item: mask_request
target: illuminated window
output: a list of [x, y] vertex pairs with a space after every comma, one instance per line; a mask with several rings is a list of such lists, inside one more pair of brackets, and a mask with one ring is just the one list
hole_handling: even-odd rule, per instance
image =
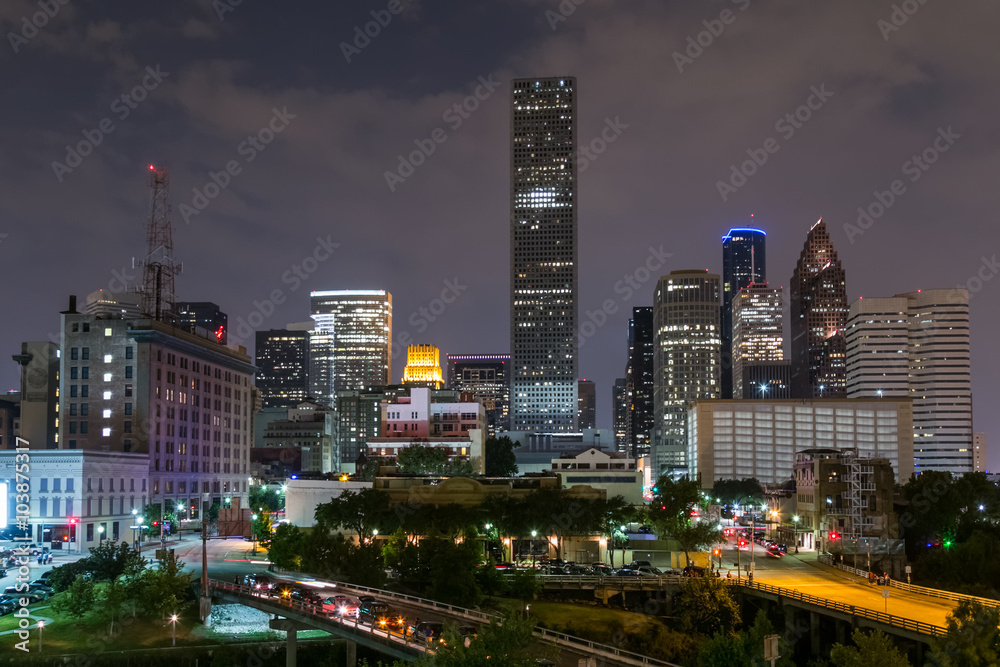
[[112, 392], [110, 391], [104, 391], [103, 394], [103, 399], [106, 400], [110, 400], [112, 396]]
[[104, 363], [111, 363], [113, 358], [111, 354], [108, 354], [104, 355]]
[[107, 437], [111, 436], [111, 428], [107, 427], [102, 429], [102, 436]]

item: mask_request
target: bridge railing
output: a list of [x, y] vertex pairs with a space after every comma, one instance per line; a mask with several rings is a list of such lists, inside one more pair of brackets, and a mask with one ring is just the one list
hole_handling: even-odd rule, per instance
[[945, 628], [931, 624], [873, 610], [802, 593], [794, 590], [757, 582], [751, 583], [745, 579], [739, 581], [735, 580], [726, 580], [730, 585], [743, 587], [775, 595], [807, 604], [812, 605], [885, 624], [894, 627], [932, 636], [941, 636], [947, 633]]
[[[932, 588], [909, 584], [892, 579], [890, 579], [890, 586], [903, 591], [925, 596], [954, 601], [961, 601], [965, 600], [977, 602], [985, 607], [1000, 607], [1000, 601], [991, 599]], [[834, 563], [831, 555], [821, 554], [818, 558], [818, 562], [831, 566], [862, 578], [868, 579], [868, 571], [860, 568], [855, 568], [841, 564]]]
[[[563, 633], [556, 632], [539, 627], [535, 629], [534, 635], [542, 640], [569, 648], [584, 649], [595, 655], [614, 656], [620, 663], [636, 665], [648, 665], [656, 667], [679, 667], [674, 664], [622, 649], [618, 647], [595, 642]], [[367, 587], [341, 582], [324, 582], [332, 585], [338, 590], [359, 594], [369, 594], [385, 600], [394, 600], [412, 605], [430, 608], [452, 615], [487, 623], [502, 618], [497, 615], [386, 590]], [[211, 587], [237, 593], [255, 599], [273, 603], [277, 606], [300, 610], [323, 617], [327, 617], [321, 606], [287, 598], [264, 596], [250, 586], [228, 582], [210, 580]], [[331, 622], [336, 622], [343, 627], [351, 628], [352, 624], [348, 623], [342, 619], [330, 618]], [[352, 627], [357, 628], [358, 624], [355, 620]], [[409, 645], [420, 644], [410, 640]]]

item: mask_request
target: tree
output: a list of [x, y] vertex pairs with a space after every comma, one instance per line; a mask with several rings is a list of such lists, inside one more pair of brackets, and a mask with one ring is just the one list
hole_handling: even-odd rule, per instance
[[447, 452], [442, 448], [427, 446], [416, 443], [412, 443], [408, 446], [400, 449], [397, 455], [399, 474], [428, 475], [439, 476], [443, 474], [447, 466]]
[[499, 438], [488, 438], [484, 444], [485, 466], [485, 477], [511, 477], [516, 475], [518, 471], [514, 449], [520, 446], [520, 442], [513, 441], [507, 435]]
[[763, 488], [755, 478], [746, 478], [741, 480], [733, 479], [721, 479], [716, 481], [711, 492], [712, 497], [727, 505], [739, 505], [745, 500], [754, 500], [761, 501], [765, 498]]
[[47, 581], [50, 586], [57, 592], [67, 590], [75, 581], [79, 577], [86, 574], [89, 577], [88, 565], [85, 558], [78, 561], [54, 567]]
[[714, 577], [693, 577], [684, 582], [674, 604], [674, 615], [679, 618], [682, 628], [687, 631], [711, 635], [715, 633], [732, 634], [741, 623], [739, 607], [722, 580]]
[[931, 660], [942, 667], [976, 667], [1000, 664], [1000, 609], [993, 607], [985, 607], [976, 601], [962, 600], [948, 617], [946, 636], [931, 640]]
[[66, 590], [66, 594], [55, 601], [53, 605], [58, 611], [79, 618], [87, 614], [93, 607], [96, 599], [94, 582], [83, 575], [79, 575]]
[[121, 579], [114, 579], [105, 586], [102, 595], [99, 606], [99, 611], [101, 616], [110, 623], [110, 632], [114, 634], [115, 619], [119, 617], [121, 609], [125, 602], [129, 600], [129, 592], [126, 582]]
[[[777, 634], [774, 627], [763, 610], [759, 610], [753, 624], [747, 631], [736, 634], [717, 633], [702, 646], [699, 657], [699, 663], [704, 667], [762, 667], [766, 664], [763, 660], [763, 650], [765, 637]], [[779, 640], [780, 656], [774, 664], [778, 667], [791, 667], [795, 664], [791, 656], [791, 648], [783, 640]]]
[[691, 515], [701, 501], [701, 489], [696, 481], [684, 478], [676, 482], [662, 476], [654, 486], [655, 492], [648, 511], [650, 521], [661, 536], [671, 538], [678, 542], [685, 553], [686, 561], [690, 563], [690, 551], [706, 548], [721, 539], [721, 532], [718, 527], [702, 521], [693, 521]]
[[298, 527], [288, 523], [281, 523], [277, 528], [272, 536], [268, 556], [271, 563], [278, 568], [295, 571], [299, 571], [303, 568], [302, 555], [305, 537]]
[[96, 581], [112, 581], [125, 574], [135, 574], [145, 568], [145, 559], [131, 547], [123, 542], [103, 540], [96, 546], [90, 548], [90, 555], [79, 562], [84, 562], [87, 571], [91, 573]]
[[909, 667], [911, 663], [906, 658], [895, 646], [890, 638], [884, 633], [878, 630], [868, 633], [858, 628], [852, 632], [852, 641], [855, 646], [847, 646], [840, 644], [836, 644], [831, 648], [830, 659], [833, 665], [837, 667], [868, 667], [875, 664], [881, 667]]
[[280, 495], [273, 489], [265, 485], [254, 485], [250, 487], [248, 501], [248, 507], [254, 512], [261, 512], [274, 513], [280, 511], [282, 507], [282, 500]]
[[253, 535], [262, 548], [269, 550], [273, 535], [272, 530], [273, 522], [270, 514], [264, 513], [259, 515], [255, 515], [257, 518], [253, 521], [252, 526]]
[[158, 560], [159, 568], [155, 570], [147, 570], [144, 575], [143, 588], [143, 593], [140, 599], [140, 607], [147, 615], [155, 617], [162, 617], [169, 613], [175, 612], [182, 601], [191, 596], [191, 573], [183, 572], [185, 564], [177, 559], [172, 552], [167, 552], [166, 556]]
[[481, 627], [477, 636], [470, 639], [469, 646], [465, 646], [464, 639], [455, 626], [446, 626], [444, 633], [445, 644], [435, 648], [435, 652], [426, 654], [416, 662], [421, 667], [521, 667], [537, 667], [539, 656], [551, 659], [559, 657], [555, 649], [547, 648], [540, 654], [533, 634], [535, 621], [515, 613], [508, 613], [500, 620], [491, 620], [490, 624]]
[[357, 491], [345, 491], [339, 496], [326, 503], [316, 506], [315, 517], [318, 524], [316, 530], [337, 529], [343, 527], [353, 530], [361, 543], [373, 538], [373, 531], [377, 529], [385, 533], [395, 530], [394, 519], [389, 510], [389, 495], [380, 490], [371, 487]]
[[622, 559], [624, 565], [625, 551], [628, 545], [628, 539], [623, 529], [628, 524], [639, 519], [642, 511], [626, 502], [622, 495], [618, 495], [597, 504], [601, 533], [606, 537], [610, 559], [610, 564], [614, 567], [614, 549], [619, 547], [623, 550]]

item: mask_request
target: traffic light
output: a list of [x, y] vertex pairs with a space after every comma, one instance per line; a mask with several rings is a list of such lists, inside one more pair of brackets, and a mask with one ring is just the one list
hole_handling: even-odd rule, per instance
[[712, 555], [715, 556], [721, 556], [721, 549], [715, 548], [717, 549], [713, 549]]
[[740, 539], [739, 542], [739, 547], [745, 547], [746, 545], [746, 541], [742, 539]]
[[840, 538], [839, 534], [835, 531], [830, 531], [829, 535], [829, 539], [832, 540], [836, 540]]

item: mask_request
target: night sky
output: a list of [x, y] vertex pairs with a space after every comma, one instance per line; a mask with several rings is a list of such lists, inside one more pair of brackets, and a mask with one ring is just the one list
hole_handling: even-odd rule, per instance
[[[578, 78], [579, 144], [596, 149], [581, 159], [579, 194], [580, 323], [609, 300], [614, 311], [581, 348], [580, 374], [597, 382], [599, 426], [611, 427], [611, 383], [625, 371], [626, 321], [633, 305], [650, 305], [658, 273], [695, 268], [721, 272], [721, 237], [730, 227], [754, 224], [768, 231], [768, 279], [786, 287], [810, 225], [823, 216], [845, 267], [849, 299], [968, 284], [975, 290], [971, 301], [975, 430], [987, 432], [991, 469], [1000, 465], [996, 330], [1000, 326], [996, 175], [1000, 166], [1000, 57], [995, 34], [1000, 8], [992, 2], [966, 2], [841, 0], [835, 3], [747, 0], [693, 3], [587, 0], [401, 1], [354, 2], [267, 3], [235, 0], [146, 2], [50, 0], [50, 20], [35, 1], [5, 0], [0, 6], [3, 103], [0, 113], [0, 275], [3, 280], [0, 385], [16, 388], [19, 342], [55, 336], [68, 297], [136, 279], [130, 263], [144, 254], [149, 163], [171, 170], [175, 255], [185, 266], [176, 284], [179, 299], [215, 301], [229, 314], [231, 336], [253, 340], [238, 325], [252, 315], [267, 328], [307, 319], [312, 289], [385, 288], [394, 295], [394, 331], [453, 353], [509, 353], [509, 81], [515, 77], [572, 75]], [[633, 294], [619, 283], [661, 252], [673, 256]], [[402, 179], [386, 180], [417, 143], [435, 150]], [[862, 229], [857, 208], [877, 203], [875, 191], [890, 205]], [[753, 176], [732, 181], [732, 169], [755, 155], [761, 164], [744, 166]], [[448, 288], [460, 294], [443, 312], [433, 303]], [[927, 150], [934, 164], [911, 162]], [[277, 290], [281, 305], [265, 304]], [[392, 380], [403, 372], [397, 356]]]

